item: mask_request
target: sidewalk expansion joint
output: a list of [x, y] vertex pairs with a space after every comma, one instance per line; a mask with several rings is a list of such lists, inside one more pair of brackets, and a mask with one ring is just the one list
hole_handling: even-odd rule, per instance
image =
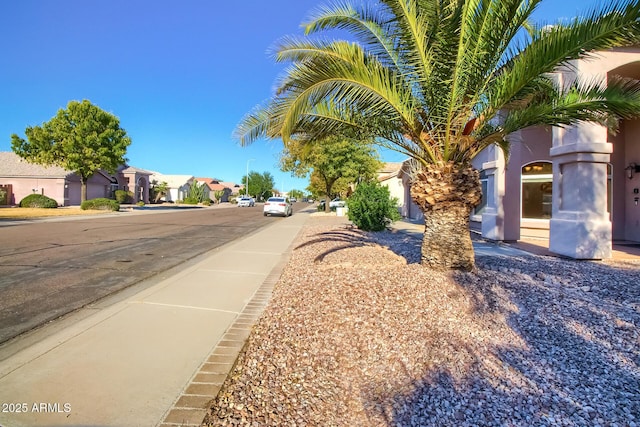
[[214, 312], [218, 312], [239, 315], [240, 313], [236, 311], [232, 311], [203, 307], [184, 305], [171, 304], [163, 303], [159, 303], [147, 301], [130, 301], [129, 304], [136, 305], [149, 305], [156, 306], [177, 308], [193, 310], [209, 311]]

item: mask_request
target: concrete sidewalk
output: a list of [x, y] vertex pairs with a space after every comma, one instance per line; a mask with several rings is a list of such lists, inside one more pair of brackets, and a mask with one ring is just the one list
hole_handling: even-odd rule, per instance
[[[507, 257], [514, 256], [529, 256], [533, 253], [518, 249], [510, 245], [498, 242], [491, 242], [483, 240], [473, 240], [472, 242], [475, 254], [476, 257], [497, 256]], [[392, 223], [392, 228], [401, 232], [413, 235], [422, 240], [424, 233], [424, 224], [416, 221], [401, 220]]]
[[210, 400], [214, 398], [249, 334], [252, 325], [262, 312], [289, 256], [292, 242], [309, 217], [308, 209], [287, 218], [273, 218], [273, 223], [251, 235], [209, 253], [176, 274], [159, 277], [138, 292], [131, 291], [114, 299], [101, 301], [62, 321], [2, 347], [0, 354], [0, 426], [141, 426], [200, 425]]

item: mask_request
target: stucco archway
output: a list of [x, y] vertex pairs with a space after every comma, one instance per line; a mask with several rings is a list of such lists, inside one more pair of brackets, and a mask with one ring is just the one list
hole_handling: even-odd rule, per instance
[[136, 201], [140, 202], [141, 201], [145, 203], [149, 203], [149, 184], [148, 180], [144, 177], [138, 177], [136, 184]]
[[[624, 241], [640, 242], [640, 202], [636, 202], [636, 198], [640, 197], [640, 173], [635, 172], [635, 165], [640, 165], [640, 119], [621, 121], [618, 133], [608, 135], [613, 147], [613, 152], [611, 156], [611, 162], [613, 166], [611, 196], [612, 200], [611, 205], [612, 230], [613, 240]], [[640, 80], [640, 60], [620, 65], [608, 71], [607, 75], [609, 79], [613, 76], [620, 76]]]

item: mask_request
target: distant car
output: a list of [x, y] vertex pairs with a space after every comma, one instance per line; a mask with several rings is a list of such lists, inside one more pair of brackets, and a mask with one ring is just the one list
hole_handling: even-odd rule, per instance
[[253, 198], [249, 197], [242, 197], [238, 199], [238, 207], [251, 207], [255, 206], [255, 201]]
[[292, 198], [289, 199], [291, 203], [295, 203], [297, 202], [297, 198], [292, 197]]
[[346, 201], [343, 200], [338, 197], [330, 201], [330, 208], [345, 207], [346, 205]]
[[[346, 201], [343, 200], [338, 197], [335, 197], [337, 198], [332, 199], [329, 204], [330, 208], [346, 207]], [[319, 207], [320, 209], [324, 209], [325, 205], [325, 200], [321, 200], [319, 203]]]
[[263, 209], [263, 215], [266, 216], [271, 215], [292, 216], [292, 204], [287, 198], [283, 197], [270, 197], [265, 203]]

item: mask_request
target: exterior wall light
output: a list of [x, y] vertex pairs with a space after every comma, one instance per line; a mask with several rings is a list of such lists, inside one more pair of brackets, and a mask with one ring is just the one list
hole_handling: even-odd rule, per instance
[[627, 171], [627, 175], [628, 179], [632, 179], [635, 172], [636, 173], [640, 173], [640, 165], [635, 163], [631, 163], [624, 169]]

